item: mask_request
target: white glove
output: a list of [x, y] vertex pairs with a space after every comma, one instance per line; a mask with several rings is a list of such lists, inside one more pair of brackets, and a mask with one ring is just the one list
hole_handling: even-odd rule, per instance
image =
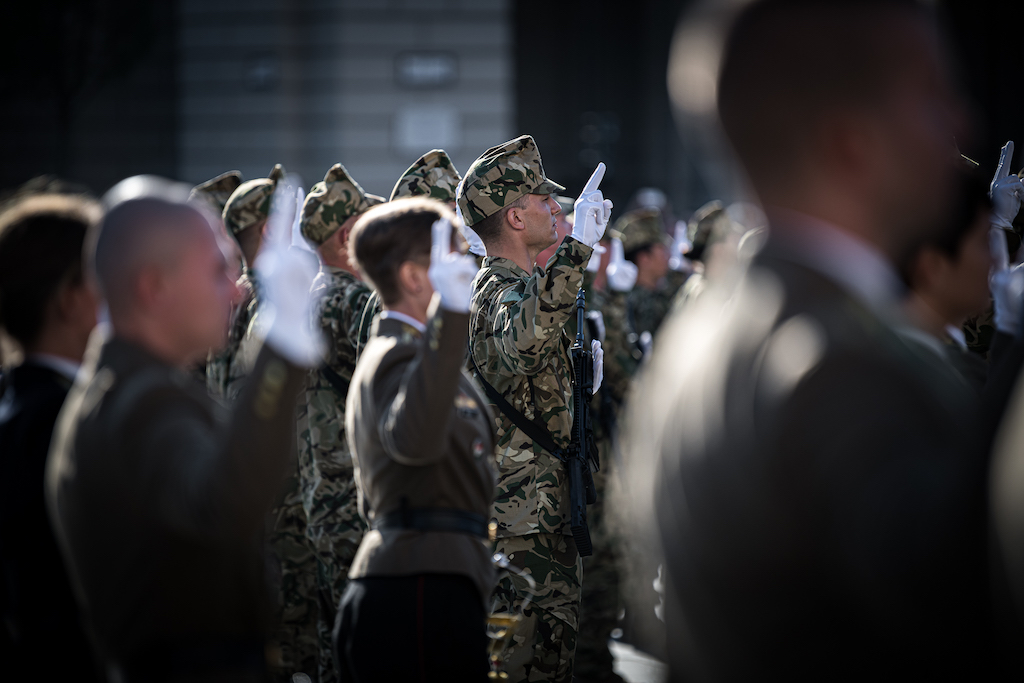
[[1010, 268], [1005, 236], [1002, 229], [994, 226], [989, 232], [991, 252], [994, 266], [989, 280], [994, 306], [994, 321], [998, 331], [1020, 337], [1022, 314], [1024, 310], [1024, 265], [1018, 263]]
[[599, 243], [594, 245], [592, 254], [587, 263], [586, 272], [595, 273], [599, 272], [601, 264], [601, 255], [607, 251], [605, 247]]
[[594, 339], [592, 342], [593, 368], [593, 395], [599, 390], [603, 380], [603, 349], [600, 341]]
[[292, 212], [294, 208], [294, 185], [281, 182], [275, 192], [268, 221], [267, 235], [255, 263], [263, 285], [263, 304], [271, 321], [264, 341], [287, 359], [299, 366], [316, 367], [321, 363], [325, 344], [320, 332], [312, 328], [312, 301], [308, 293], [318, 270], [309, 259], [290, 249]]
[[472, 254], [482, 257], [486, 257], [487, 253], [486, 248], [480, 237], [471, 227], [466, 224], [464, 217], [461, 212], [461, 209], [456, 202], [456, 207], [455, 211], [458, 219], [459, 228], [468, 245], [468, 251]]
[[674, 240], [670, 252], [669, 267], [674, 271], [682, 271], [687, 269], [686, 259], [684, 255], [692, 249], [692, 244], [688, 239], [686, 222], [682, 221], [677, 221], [675, 228]]
[[624, 258], [624, 248], [620, 239], [612, 239], [610, 260], [606, 271], [606, 275], [609, 287], [614, 291], [621, 292], [628, 292], [632, 290], [638, 276], [638, 267]]
[[470, 309], [473, 280], [478, 270], [475, 257], [452, 250], [451, 243], [452, 223], [447, 219], [442, 218], [434, 222], [432, 229], [431, 261], [428, 271], [428, 276], [434, 289], [440, 296], [442, 307], [452, 312], [468, 313]]
[[571, 237], [591, 247], [595, 246], [603, 236], [607, 227], [613, 205], [611, 201], [604, 199], [603, 195], [598, 188], [607, 168], [604, 163], [600, 162], [585, 186], [579, 197], [574, 204], [574, 223]]
[[606, 337], [606, 328], [602, 311], [588, 311], [586, 314], [586, 318], [593, 321], [596, 329], [598, 341], [599, 340], [603, 342]]
[[1014, 150], [1014, 142], [1008, 141], [1001, 150], [999, 163], [992, 180], [989, 193], [992, 201], [991, 225], [1005, 229], [1011, 229], [1013, 221], [1020, 209], [1022, 199], [1024, 199], [1024, 185], [1019, 177], [1009, 173]]

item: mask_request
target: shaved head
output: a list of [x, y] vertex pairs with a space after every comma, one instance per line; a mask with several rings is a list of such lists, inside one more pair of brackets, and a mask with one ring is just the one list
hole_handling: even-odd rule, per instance
[[108, 307], [115, 334], [131, 337], [174, 363], [185, 363], [204, 357], [210, 349], [219, 347], [225, 340], [230, 309], [238, 295], [234, 269], [229, 263], [214, 221], [200, 205], [187, 203], [188, 187], [160, 178], [140, 176], [120, 182], [105, 197], [106, 213], [89, 240], [87, 261], [90, 271]]
[[126, 311], [134, 304], [134, 281], [143, 269], [149, 267], [172, 269], [177, 265], [184, 247], [191, 241], [213, 233], [206, 219], [197, 209], [187, 205], [172, 203], [163, 199], [146, 197], [124, 201], [108, 211], [99, 227], [93, 253], [93, 271], [101, 292], [112, 313]]

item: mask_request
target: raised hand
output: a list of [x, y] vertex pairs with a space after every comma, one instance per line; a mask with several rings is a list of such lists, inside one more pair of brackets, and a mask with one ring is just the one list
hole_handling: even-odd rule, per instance
[[674, 238], [670, 253], [669, 266], [673, 271], [681, 271], [687, 268], [686, 260], [684, 255], [690, 251], [692, 244], [688, 238], [686, 221], [677, 221], [674, 234]]
[[608, 285], [613, 291], [628, 292], [633, 289], [638, 275], [638, 269], [636, 265], [625, 259], [622, 241], [616, 238], [611, 242], [611, 254], [606, 273]]
[[998, 165], [990, 185], [990, 196], [992, 200], [992, 215], [991, 222], [993, 226], [1004, 229], [1011, 229], [1013, 221], [1020, 209], [1022, 199], [1024, 199], [1024, 185], [1016, 175], [1009, 173], [1014, 150], [1014, 143], [1010, 140], [1002, 148]]
[[591, 247], [597, 244], [603, 236], [607, 227], [613, 205], [611, 201], [604, 199], [603, 194], [598, 189], [606, 171], [605, 163], [600, 162], [585, 186], [582, 192], [574, 204], [575, 220], [571, 237]]
[[308, 293], [318, 271], [309, 257], [291, 249], [292, 220], [295, 202], [296, 186], [286, 180], [279, 182], [272, 201], [266, 236], [255, 264], [263, 286], [263, 307], [272, 320], [266, 335], [266, 342], [287, 359], [298, 365], [313, 367], [321, 362], [324, 343], [319, 331], [312, 328], [312, 303]]
[[460, 207], [456, 204], [456, 216], [459, 222], [459, 229], [466, 240], [468, 244], [468, 251], [472, 254], [482, 257], [487, 257], [486, 247], [477, 233], [469, 226], [466, 223]]
[[453, 312], [468, 313], [470, 309], [473, 280], [478, 270], [475, 258], [470, 255], [453, 251], [451, 246], [452, 222], [443, 217], [433, 223], [432, 230], [431, 261], [428, 271], [428, 276], [434, 289], [440, 296], [442, 307]]

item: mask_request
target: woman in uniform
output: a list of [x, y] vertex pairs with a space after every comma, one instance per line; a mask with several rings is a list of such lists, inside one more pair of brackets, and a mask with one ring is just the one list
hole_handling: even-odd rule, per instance
[[454, 214], [438, 201], [417, 198], [397, 200], [368, 211], [351, 231], [349, 251], [362, 274], [380, 293], [384, 308], [354, 372], [346, 409], [347, 436], [354, 461], [361, 511], [370, 528], [359, 547], [340, 606], [335, 631], [335, 652], [343, 681], [413, 680], [482, 681], [487, 677], [485, 605], [495, 581], [488, 538], [488, 521], [495, 491], [496, 471], [493, 459], [493, 422], [481, 393], [463, 369], [475, 259], [452, 249]]

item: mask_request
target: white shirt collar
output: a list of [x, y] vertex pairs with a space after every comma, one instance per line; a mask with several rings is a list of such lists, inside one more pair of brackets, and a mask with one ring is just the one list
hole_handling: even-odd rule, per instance
[[415, 329], [423, 335], [426, 331], [426, 325], [406, 314], [392, 310], [384, 310], [380, 315], [380, 319], [394, 319], [407, 324]]
[[826, 221], [792, 211], [776, 211], [772, 214], [781, 229], [776, 232], [779, 242], [804, 265], [830, 279], [881, 317], [890, 318], [897, 315], [898, 303], [904, 288], [892, 264], [878, 249], [846, 231]]
[[66, 358], [50, 354], [42, 353], [34, 353], [28, 355], [27, 359], [37, 364], [48, 368], [63, 376], [70, 381], [74, 381], [80, 367], [80, 364]]

